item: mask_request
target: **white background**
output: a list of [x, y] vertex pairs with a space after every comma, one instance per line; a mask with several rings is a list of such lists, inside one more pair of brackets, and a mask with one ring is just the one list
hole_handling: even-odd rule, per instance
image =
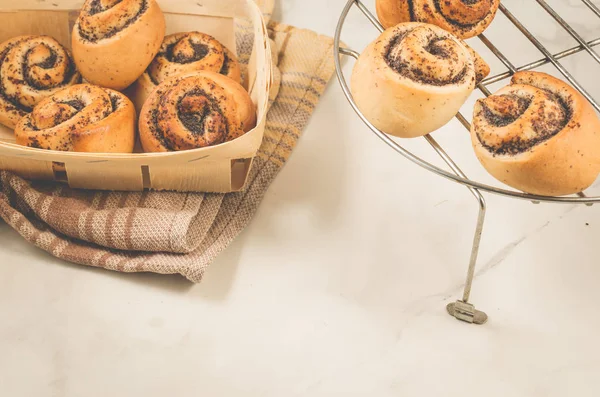
[[[27, 244], [4, 223], [0, 224], [0, 396], [272, 396], [445, 396], [532, 397], [597, 396], [600, 389], [600, 309], [600, 252], [600, 206], [538, 205], [487, 195], [489, 209], [472, 301], [491, 318], [482, 328], [459, 322], [445, 314], [445, 305], [461, 296], [477, 211], [476, 202], [464, 187], [436, 177], [399, 156], [371, 135], [349, 108], [336, 81], [332, 80], [297, 148], [267, 194], [253, 223], [208, 270], [202, 285], [193, 285], [178, 276], [126, 275], [64, 263]], [[274, 18], [332, 36], [344, 0], [282, 0]], [[532, 0], [502, 0], [555, 53], [576, 43]], [[434, 135], [472, 178], [495, 184], [474, 159], [467, 132], [454, 120]], [[517, 66], [541, 56], [500, 14], [486, 34]], [[600, 37], [600, 21], [578, 0], [548, 0], [587, 40]], [[563, 63], [600, 100], [599, 66], [584, 52]], [[356, 9], [350, 14], [342, 40], [360, 51], [377, 33]], [[423, 140], [401, 142], [428, 161], [441, 164]], [[492, 62], [493, 74], [504, 70], [499, 62]], [[477, 49], [483, 49], [479, 40], [470, 40]], [[589, 191], [600, 196], [600, 186]], [[464, 108], [468, 116], [472, 99]], [[494, 55], [480, 51], [491, 61]]]

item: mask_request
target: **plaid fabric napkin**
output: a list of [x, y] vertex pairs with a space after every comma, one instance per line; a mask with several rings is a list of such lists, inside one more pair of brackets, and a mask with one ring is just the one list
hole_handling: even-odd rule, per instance
[[[0, 216], [29, 242], [57, 257], [71, 262], [125, 272], [153, 272], [165, 274], [179, 273], [194, 282], [200, 282], [206, 268], [233, 240], [251, 220], [266, 190], [288, 158], [334, 70], [331, 39], [306, 30], [271, 22], [268, 27], [274, 50], [274, 61], [277, 66], [275, 89], [272, 94], [272, 103], [268, 113], [264, 140], [253, 166], [247, 186], [243, 192], [225, 194], [158, 192], [110, 192], [75, 190], [62, 185], [38, 182], [29, 182], [7, 172], [0, 172]], [[242, 23], [238, 27], [238, 52], [242, 63], [248, 61], [251, 44], [251, 29]], [[268, 18], [272, 9], [272, 0], [257, 0]]]

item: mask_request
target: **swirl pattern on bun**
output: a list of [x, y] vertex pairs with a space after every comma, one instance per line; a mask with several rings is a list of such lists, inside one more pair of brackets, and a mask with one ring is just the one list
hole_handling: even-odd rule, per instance
[[84, 5], [74, 26], [72, 34], [72, 45], [74, 60], [83, 77], [91, 83], [118, 90], [124, 89], [136, 80], [143, 72], [153, 59], [159, 49], [165, 33], [165, 23], [164, 16], [155, 0], [87, 0]]
[[77, 71], [68, 51], [54, 39], [48, 36], [18, 36], [0, 44], [0, 122], [10, 128], [14, 128], [18, 121], [24, 116], [31, 111], [33, 107], [43, 99], [66, 87], [81, 82], [81, 76]]
[[87, 84], [79, 84], [64, 89], [45, 99], [36, 105], [32, 112], [21, 119], [15, 130], [16, 142], [20, 145], [50, 150], [84, 152], [111, 153], [129, 153], [133, 151], [135, 136], [135, 111], [132, 103], [128, 98], [119, 92]]
[[469, 38], [481, 34], [489, 25], [492, 21], [500, 4], [500, 0], [376, 0], [376, 10], [380, 21], [386, 29], [402, 22], [422, 22], [436, 25], [452, 33], [460, 38]]
[[179, 75], [201, 71], [210, 71], [217, 72], [226, 76], [241, 84], [241, 72], [239, 64], [235, 55], [212, 36], [198, 32], [189, 32], [185, 33], [178, 33], [166, 36], [158, 53], [147, 69], [138, 79], [133, 89], [133, 98], [136, 108], [140, 109], [147, 98], [157, 85], [168, 79]]
[[177, 76], [163, 82], [151, 94], [142, 109], [139, 122], [140, 139], [145, 152], [160, 152], [186, 150], [216, 145], [235, 139], [254, 127], [256, 122], [255, 108], [247, 92], [236, 82], [229, 78], [214, 72], [204, 71], [186, 75]]
[[495, 177], [508, 185], [525, 192], [546, 195], [562, 195], [580, 192], [592, 184], [600, 172], [600, 123], [590, 103], [577, 91], [562, 81], [544, 73], [534, 72], [518, 72], [513, 77], [510, 84], [487, 98], [478, 100], [475, 106], [471, 134], [473, 146], [482, 165]]
[[489, 73], [489, 69], [483, 60], [477, 59], [478, 55], [457, 38], [440, 28], [433, 25], [418, 23], [404, 23], [387, 30], [376, 40], [369, 45], [356, 62], [351, 79], [351, 86], [354, 99], [361, 111], [371, 123], [384, 132], [401, 137], [415, 137], [425, 135], [444, 125], [454, 116], [473, 90], [478, 79]]

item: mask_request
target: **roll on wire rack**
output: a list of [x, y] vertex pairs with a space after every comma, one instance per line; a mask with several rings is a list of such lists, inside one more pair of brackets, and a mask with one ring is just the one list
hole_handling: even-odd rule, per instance
[[[476, 199], [479, 207], [476, 227], [462, 299], [447, 305], [448, 313], [459, 320], [476, 324], [484, 324], [489, 317], [483, 312], [475, 309], [474, 305], [469, 302], [484, 224], [487, 207], [482, 191], [511, 198], [531, 201], [535, 204], [543, 203], [580, 204], [591, 206], [600, 202], [600, 196], [589, 197], [583, 191], [573, 196], [541, 196], [497, 187], [469, 179], [457, 164], [431, 135], [425, 135], [424, 138], [437, 154], [446, 164], [450, 171], [438, 167], [412, 153], [382, 131], [376, 128], [361, 112], [354, 101], [341, 66], [341, 55], [348, 56], [357, 59], [360, 54], [348, 47], [341, 47], [341, 36], [348, 13], [352, 7], [357, 7], [368, 20], [381, 32], [385, 29], [361, 0], [348, 0], [341, 13], [334, 36], [334, 58], [337, 78], [344, 94], [350, 105], [359, 117], [376, 136], [398, 153], [427, 170], [452, 181], [467, 187]], [[478, 84], [477, 88], [486, 96], [492, 95], [487, 86], [510, 77], [518, 71], [531, 70], [547, 64], [552, 64], [574, 88], [578, 90], [592, 105], [596, 111], [600, 113], [600, 105], [568, 71], [558, 60], [585, 51], [597, 62], [600, 63], [600, 57], [593, 48], [600, 44], [600, 37], [587, 42], [544, 0], [535, 0], [571, 37], [577, 41], [578, 45], [560, 52], [553, 54], [501, 3], [498, 9], [523, 35], [531, 43], [543, 54], [544, 58], [516, 67], [483, 33], [477, 37], [498, 59], [508, 70], [502, 73], [487, 77]], [[590, 0], [581, 0], [591, 12], [600, 18], [600, 9]], [[459, 112], [455, 117], [469, 131], [471, 123]]]

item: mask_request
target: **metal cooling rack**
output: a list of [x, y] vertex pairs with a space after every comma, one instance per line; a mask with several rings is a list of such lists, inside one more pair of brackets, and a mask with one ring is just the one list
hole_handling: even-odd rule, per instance
[[[466, 186], [475, 197], [479, 206], [479, 211], [464, 291], [462, 299], [448, 305], [447, 309], [449, 314], [460, 320], [477, 324], [485, 323], [488, 317], [484, 312], [477, 310], [469, 301], [486, 212], [486, 204], [482, 191], [503, 196], [530, 201], [537, 205], [541, 202], [592, 205], [600, 202], [600, 196], [590, 197], [581, 192], [574, 196], [559, 197], [534, 195], [497, 187], [475, 181], [468, 178], [455, 162], [432, 136], [426, 134], [424, 138], [447, 165], [450, 171], [438, 167], [413, 154], [383, 132], [372, 125], [360, 111], [353, 99], [341, 66], [340, 54], [358, 59], [359, 53], [347, 47], [340, 47], [340, 39], [348, 13], [352, 7], [357, 7], [364, 15], [381, 33], [384, 29], [377, 19], [360, 0], [348, 0], [338, 21], [334, 39], [334, 56], [337, 78], [346, 97], [354, 111], [376, 136], [397, 152], [420, 166], [440, 176]], [[570, 84], [578, 90], [592, 104], [596, 111], [600, 112], [600, 105], [566, 69], [558, 60], [585, 51], [596, 61], [600, 63], [600, 57], [592, 48], [600, 44], [600, 37], [587, 42], [544, 0], [535, 1], [563, 28], [580, 44], [558, 53], [553, 54], [501, 3], [499, 9], [514, 26], [544, 55], [542, 59], [517, 67], [482, 33], [477, 38], [505, 65], [508, 71], [486, 78], [476, 86], [486, 97], [491, 94], [487, 87], [492, 84], [508, 78], [518, 71], [532, 70], [551, 62]], [[581, 0], [596, 16], [600, 18], [600, 9], [589, 0]], [[470, 130], [470, 122], [459, 112], [456, 117], [464, 127]]]

